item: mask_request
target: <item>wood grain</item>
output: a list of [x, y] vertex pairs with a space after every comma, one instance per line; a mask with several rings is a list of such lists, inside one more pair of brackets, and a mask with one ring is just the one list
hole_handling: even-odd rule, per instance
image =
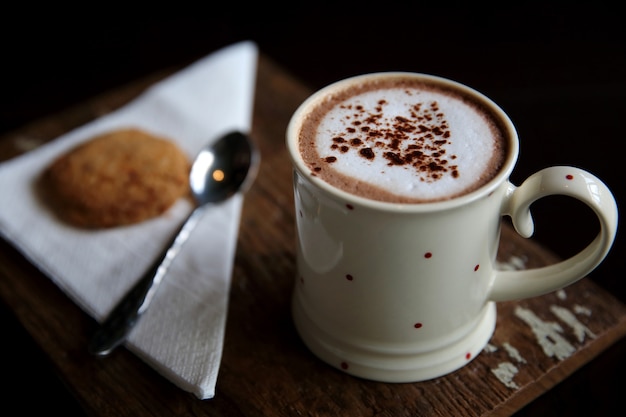
[[[262, 160], [259, 177], [245, 198], [233, 276], [224, 351], [215, 398], [203, 401], [176, 387], [124, 348], [103, 360], [88, 355], [86, 345], [97, 325], [7, 242], [0, 242], [0, 297], [34, 339], [89, 416], [148, 416], [152, 415], [241, 416], [346, 415], [363, 416], [508, 416], [529, 403], [626, 335], [626, 307], [587, 278], [565, 290], [522, 301], [499, 303], [496, 331], [487, 349], [466, 367], [450, 375], [430, 381], [408, 384], [378, 383], [348, 376], [322, 363], [309, 352], [296, 335], [291, 320], [289, 305], [295, 268], [295, 240], [291, 170], [284, 143], [285, 128], [294, 109], [312, 92], [262, 54], [259, 63], [252, 136], [261, 150]], [[27, 126], [0, 139], [0, 160], [10, 159], [120, 106], [172, 71], [165, 72], [98, 97], [79, 106]], [[501, 262], [519, 261], [526, 267], [546, 265], [557, 259], [548, 251], [531, 240], [520, 238], [505, 222], [499, 256]]]

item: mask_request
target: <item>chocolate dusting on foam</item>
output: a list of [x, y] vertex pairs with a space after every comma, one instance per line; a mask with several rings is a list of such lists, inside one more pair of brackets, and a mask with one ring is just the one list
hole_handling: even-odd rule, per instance
[[[449, 154], [447, 147], [455, 139], [445, 115], [441, 110], [436, 100], [410, 102], [409, 114], [393, 118], [385, 117], [385, 108], [390, 105], [385, 99], [380, 99], [373, 108], [366, 108], [360, 104], [347, 99], [362, 92], [379, 88], [392, 88], [401, 87], [408, 80], [396, 80], [395, 84], [383, 81], [384, 86], [369, 84], [361, 88], [351, 89], [344, 98], [340, 92], [318, 108], [323, 112], [309, 115], [312, 131], [302, 133], [301, 139], [310, 134], [313, 139], [317, 128], [327, 111], [336, 106], [346, 111], [343, 117], [344, 131], [335, 132], [328, 150], [334, 155], [352, 153], [365, 160], [372, 161], [377, 158], [384, 158], [387, 166], [398, 166], [413, 170], [421, 182], [432, 183], [446, 176], [456, 179], [462, 175], [456, 162], [457, 155]], [[399, 196], [353, 178], [345, 176], [330, 167], [338, 161], [337, 156], [319, 155], [312, 138], [308, 145], [301, 143], [300, 149], [311, 170], [312, 175], [321, 175], [324, 170], [324, 179], [340, 188], [377, 199], [401, 202], [419, 202], [423, 200]], [[446, 94], [459, 95], [454, 91], [444, 91], [445, 87], [422, 84], [416, 87], [423, 89], [433, 89]], [[483, 184], [499, 170], [503, 161], [499, 161], [487, 175], [487, 179], [474, 187], [474, 189]], [[415, 82], [408, 81], [405, 92], [407, 97], [411, 97]], [[503, 136], [493, 120], [488, 120], [495, 134]], [[459, 99], [475, 107], [479, 106], [469, 98], [458, 96]], [[331, 169], [327, 176], [325, 166]], [[482, 113], [489, 112], [485, 109], [480, 109]], [[365, 192], [365, 188], [373, 189]]]
[[[456, 159], [455, 155], [447, 155], [446, 147], [450, 142], [451, 133], [444, 114], [440, 110], [436, 101], [424, 103], [420, 102], [413, 104], [410, 109], [410, 117], [397, 116], [388, 122], [384, 117], [385, 108], [389, 103], [384, 99], [379, 101], [374, 109], [366, 109], [363, 105], [343, 104], [338, 106], [351, 112], [344, 116], [347, 127], [340, 135], [333, 138], [330, 148], [344, 153], [355, 151], [359, 156], [372, 161], [377, 156], [373, 148], [380, 150], [379, 154], [386, 159], [388, 166], [402, 166], [413, 167], [421, 181], [434, 182], [447, 173], [456, 178], [459, 174], [457, 166], [449, 162]], [[323, 160], [328, 163], [336, 162], [337, 157], [328, 157]]]

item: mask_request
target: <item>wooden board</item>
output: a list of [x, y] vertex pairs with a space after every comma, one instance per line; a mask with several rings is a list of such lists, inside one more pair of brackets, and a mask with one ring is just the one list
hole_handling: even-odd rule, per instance
[[[99, 416], [195, 415], [200, 416], [386, 415], [393, 416], [508, 416], [549, 389], [626, 335], [626, 307], [587, 278], [564, 290], [525, 301], [498, 303], [497, 329], [487, 348], [466, 367], [450, 375], [430, 381], [407, 384], [378, 383], [348, 376], [316, 359], [299, 340], [292, 325], [289, 306], [295, 268], [295, 241], [291, 169], [284, 144], [285, 129], [292, 112], [312, 92], [265, 56], [260, 57], [252, 134], [263, 153], [259, 177], [245, 198], [234, 269], [223, 358], [214, 399], [202, 401], [174, 386], [125, 349], [120, 349], [108, 358], [97, 359], [87, 353], [86, 346], [96, 324], [7, 242], [0, 242], [0, 297], [39, 346], [87, 415]], [[11, 158], [128, 102], [149, 85], [169, 73], [165, 72], [93, 99], [81, 106], [37, 122], [0, 139], [0, 160]], [[506, 223], [498, 259], [507, 265], [530, 267], [551, 264], [557, 258], [534, 242], [517, 236]]]

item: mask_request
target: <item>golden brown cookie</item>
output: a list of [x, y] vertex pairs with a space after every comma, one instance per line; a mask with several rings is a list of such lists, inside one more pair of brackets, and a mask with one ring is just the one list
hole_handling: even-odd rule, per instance
[[56, 159], [44, 172], [42, 182], [48, 199], [61, 217], [70, 223], [81, 227], [96, 228], [111, 227], [136, 223], [162, 214], [178, 199], [189, 192], [188, 178], [190, 166], [188, 158], [172, 141], [138, 129], [122, 129], [102, 134], [78, 146]]

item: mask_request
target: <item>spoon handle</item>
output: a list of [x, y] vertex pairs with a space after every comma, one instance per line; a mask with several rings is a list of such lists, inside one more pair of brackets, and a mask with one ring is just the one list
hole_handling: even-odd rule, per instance
[[89, 350], [92, 354], [99, 356], [106, 356], [118, 346], [124, 342], [128, 334], [135, 325], [140, 317], [147, 309], [154, 296], [159, 285], [172, 262], [196, 225], [205, 206], [198, 206], [189, 215], [173, 238], [154, 263], [114, 308], [96, 332], [90, 341]]

